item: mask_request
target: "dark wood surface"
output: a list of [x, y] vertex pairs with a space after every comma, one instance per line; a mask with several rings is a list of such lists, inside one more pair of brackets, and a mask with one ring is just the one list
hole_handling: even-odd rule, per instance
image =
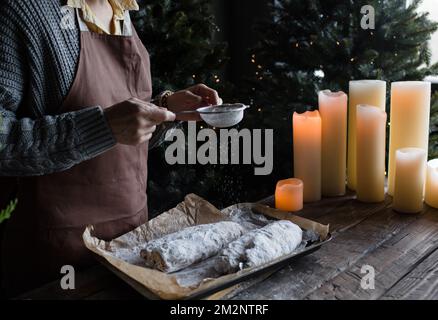
[[[357, 202], [351, 194], [344, 197], [325, 199], [321, 202], [307, 205], [300, 215], [325, 224], [329, 224], [333, 239], [318, 251], [291, 264], [276, 273], [252, 280], [227, 292], [226, 299], [397, 299], [438, 299], [438, 210], [426, 206], [421, 214], [402, 215], [393, 211], [390, 196], [381, 204], [365, 204]], [[141, 299], [142, 297], [102, 266], [97, 267], [76, 276], [76, 290], [68, 291], [61, 290], [58, 281], [20, 297], [24, 299]], [[362, 289], [361, 282], [363, 275], [361, 271], [363, 265], [373, 266], [375, 273], [375, 290]], [[265, 201], [269, 203], [272, 199]]]

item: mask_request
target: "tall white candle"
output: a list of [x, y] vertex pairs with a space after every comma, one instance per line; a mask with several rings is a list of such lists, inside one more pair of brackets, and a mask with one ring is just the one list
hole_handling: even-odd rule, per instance
[[404, 213], [418, 213], [423, 209], [424, 191], [426, 172], [427, 151], [419, 148], [404, 148], [402, 149], [396, 150], [395, 157], [394, 188], [393, 206], [395, 210]]
[[352, 190], [356, 190], [357, 179], [356, 166], [357, 162], [356, 149], [356, 112], [357, 105], [368, 105], [377, 107], [384, 111], [386, 110], [386, 82], [378, 80], [359, 80], [349, 82], [349, 108], [348, 140], [348, 168], [347, 172], [348, 178], [348, 187]]
[[357, 105], [357, 137], [356, 141], [357, 153], [357, 197], [359, 201], [372, 203], [385, 201], [385, 165], [386, 143], [386, 124], [387, 116], [386, 112], [377, 107], [362, 105]]
[[293, 131], [294, 153], [294, 170], [295, 178], [299, 179], [303, 181], [304, 189], [304, 202], [313, 202], [321, 200], [321, 170], [322, 166], [321, 159], [321, 118], [318, 111], [311, 111], [300, 114], [294, 112], [293, 119]]
[[431, 86], [430, 82], [413, 81], [411, 82], [398, 82], [392, 83], [391, 94], [391, 109], [390, 132], [388, 194], [392, 195], [394, 194], [396, 150], [403, 148], [420, 148], [424, 150], [428, 150], [430, 112], [431, 94]]
[[347, 134], [347, 110], [348, 96], [343, 92], [332, 92], [329, 90], [319, 92], [319, 111], [321, 115], [322, 125], [322, 194], [325, 196], [340, 196], [345, 194], [346, 188]]
[[436, 159], [428, 162], [427, 168], [426, 189], [426, 193], [425, 199], [426, 203], [430, 206], [438, 209], [438, 159]]

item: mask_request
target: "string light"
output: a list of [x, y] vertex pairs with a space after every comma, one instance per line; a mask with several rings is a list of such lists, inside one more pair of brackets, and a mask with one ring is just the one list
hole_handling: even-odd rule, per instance
[[340, 42], [338, 41], [336, 42], [339, 47], [340, 43]]

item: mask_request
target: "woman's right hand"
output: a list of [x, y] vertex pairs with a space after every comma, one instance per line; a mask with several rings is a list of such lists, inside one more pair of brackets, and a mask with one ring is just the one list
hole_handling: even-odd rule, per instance
[[164, 108], [161, 108], [151, 103], [145, 102], [136, 98], [132, 98], [103, 110], [115, 138], [118, 143], [128, 145], [136, 145], [141, 144], [150, 140], [156, 128], [156, 126], [164, 122], [170, 122], [175, 121], [175, 114]]

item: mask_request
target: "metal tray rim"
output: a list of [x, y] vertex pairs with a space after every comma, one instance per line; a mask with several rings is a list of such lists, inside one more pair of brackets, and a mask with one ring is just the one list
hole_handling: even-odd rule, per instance
[[[317, 251], [325, 244], [332, 240], [332, 235], [329, 233], [326, 239], [307, 247], [303, 250], [277, 259], [267, 264], [258, 267], [240, 277], [236, 278], [198, 292], [195, 292], [191, 295], [180, 300], [195, 300], [204, 298], [214, 294], [222, 290], [226, 289], [262, 274], [266, 273], [270, 271], [276, 272], [286, 265], [301, 257], [308, 255]], [[95, 254], [96, 257], [98, 257], [98, 261], [123, 281], [125, 282], [145, 298], [150, 299], [163, 300], [154, 294], [146, 287], [114, 267], [107, 262], [107, 261]]]

